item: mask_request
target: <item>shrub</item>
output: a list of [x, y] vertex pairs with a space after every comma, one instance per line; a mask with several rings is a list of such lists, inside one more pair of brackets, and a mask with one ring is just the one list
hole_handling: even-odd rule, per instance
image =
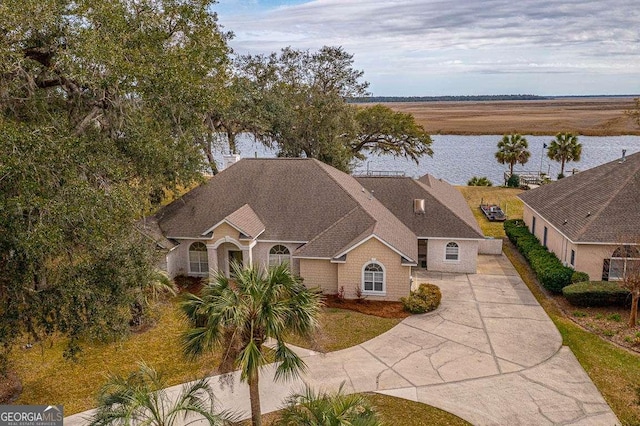
[[507, 186], [510, 187], [519, 188], [520, 186], [520, 180], [519, 175], [513, 174], [512, 174], [507, 181]]
[[409, 297], [404, 297], [400, 299], [405, 310], [413, 314], [417, 314], [429, 312], [435, 310], [439, 305], [441, 301], [441, 293], [438, 286], [431, 284], [421, 284], [417, 290], [411, 292]]
[[620, 322], [621, 320], [622, 319], [620, 314], [618, 313], [614, 313], [607, 316], [608, 321], [609, 320], [617, 322]]
[[571, 281], [573, 284], [581, 282], [586, 282], [590, 281], [590, 278], [588, 274], [584, 272], [578, 271], [576, 271], [572, 274]]
[[617, 283], [613, 282], [600, 281], [598, 282], [583, 282], [574, 284], [564, 287], [562, 291], [567, 300], [574, 306], [601, 306], [624, 305], [628, 303], [630, 299], [628, 290], [621, 288]]
[[481, 177], [473, 176], [467, 183], [468, 186], [485, 186], [489, 187], [493, 186], [493, 183], [486, 177]]
[[572, 276], [574, 272], [571, 268], [564, 266], [557, 257], [557, 256], [542, 246], [537, 238], [528, 231], [523, 221], [519, 220], [509, 220], [504, 223], [505, 233], [523, 255], [531, 266], [541, 284], [549, 290], [558, 293], [562, 291], [562, 288], [570, 284]]

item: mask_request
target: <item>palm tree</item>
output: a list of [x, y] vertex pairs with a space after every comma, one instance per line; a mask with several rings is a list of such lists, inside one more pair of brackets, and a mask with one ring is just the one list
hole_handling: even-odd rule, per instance
[[510, 175], [513, 175], [513, 169], [516, 163], [523, 165], [528, 162], [530, 155], [526, 138], [516, 133], [517, 134], [506, 135], [497, 143], [498, 150], [495, 155], [496, 158], [500, 164], [509, 164], [510, 170]]
[[[276, 380], [294, 378], [306, 368], [304, 361], [285, 345], [284, 338], [289, 334], [308, 336], [318, 327], [318, 317], [322, 303], [320, 294], [303, 286], [300, 280], [291, 275], [287, 264], [281, 264], [265, 270], [252, 267], [243, 268], [233, 264], [234, 279], [230, 280], [220, 273], [202, 289], [201, 296], [189, 295], [182, 304], [182, 308], [192, 327], [183, 336], [185, 354], [195, 356], [221, 346], [225, 349], [222, 359], [222, 371], [232, 367], [241, 370], [241, 380], [248, 382], [253, 426], [261, 425], [259, 386], [259, 370], [261, 366], [274, 361], [279, 363], [275, 376]], [[268, 339], [275, 341], [275, 348], [267, 358], [265, 343]]]
[[342, 391], [344, 382], [337, 392], [330, 394], [325, 392], [315, 393], [308, 385], [302, 393], [291, 395], [287, 400], [287, 406], [282, 410], [280, 419], [277, 424], [283, 426], [295, 426], [299, 425], [316, 426], [332, 425], [339, 426], [346, 425], [361, 426], [377, 426], [383, 424], [368, 400], [364, 396], [355, 394], [345, 395]]
[[480, 177], [474, 176], [467, 182], [467, 186], [488, 186], [488, 187], [492, 186], [492, 182], [486, 177]]
[[561, 162], [561, 170], [560, 175], [564, 177], [564, 171], [565, 163], [569, 161], [580, 161], [582, 146], [578, 141], [578, 136], [568, 132], [564, 133], [557, 133], [555, 140], [551, 141], [548, 150], [548, 157], [553, 160]]
[[178, 395], [170, 396], [166, 389], [166, 384], [159, 373], [144, 363], [138, 363], [138, 370], [127, 377], [112, 374], [100, 391], [98, 407], [95, 414], [90, 420], [90, 426], [123, 425], [145, 425], [168, 426], [179, 424], [184, 424], [188, 417], [195, 415], [213, 425], [231, 425], [237, 419], [228, 412], [214, 413], [214, 395], [208, 383], [203, 379], [184, 385]]

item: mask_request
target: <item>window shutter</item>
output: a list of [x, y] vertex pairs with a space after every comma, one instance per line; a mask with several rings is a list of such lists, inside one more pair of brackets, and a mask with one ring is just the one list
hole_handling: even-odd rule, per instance
[[609, 277], [610, 259], [604, 259], [603, 265], [602, 280], [603, 281], [608, 281]]

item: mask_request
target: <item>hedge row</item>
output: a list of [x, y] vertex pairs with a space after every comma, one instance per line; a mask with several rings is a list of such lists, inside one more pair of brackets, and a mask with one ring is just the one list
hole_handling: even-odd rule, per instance
[[547, 248], [542, 246], [537, 238], [532, 234], [529, 231], [522, 220], [507, 220], [504, 224], [505, 233], [527, 260], [534, 271], [538, 279], [545, 288], [556, 293], [560, 293], [564, 287], [571, 284], [571, 280], [574, 270], [563, 265], [554, 253], [549, 252]]
[[595, 282], [584, 282], [573, 284], [563, 288], [563, 293], [566, 298], [572, 305], [585, 307], [619, 305], [622, 306], [629, 305], [631, 301], [630, 292], [625, 289], [620, 287], [618, 283], [614, 282], [600, 281]]

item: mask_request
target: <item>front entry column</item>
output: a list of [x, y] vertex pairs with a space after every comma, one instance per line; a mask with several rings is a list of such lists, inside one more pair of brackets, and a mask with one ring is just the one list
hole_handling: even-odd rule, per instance
[[217, 249], [215, 244], [206, 244], [207, 250], [208, 261], [209, 269], [209, 276], [212, 277], [218, 270], [218, 256]]
[[253, 262], [252, 255], [252, 251], [251, 247], [245, 248], [243, 246], [242, 250], [243, 258], [243, 265], [246, 266], [252, 266]]

